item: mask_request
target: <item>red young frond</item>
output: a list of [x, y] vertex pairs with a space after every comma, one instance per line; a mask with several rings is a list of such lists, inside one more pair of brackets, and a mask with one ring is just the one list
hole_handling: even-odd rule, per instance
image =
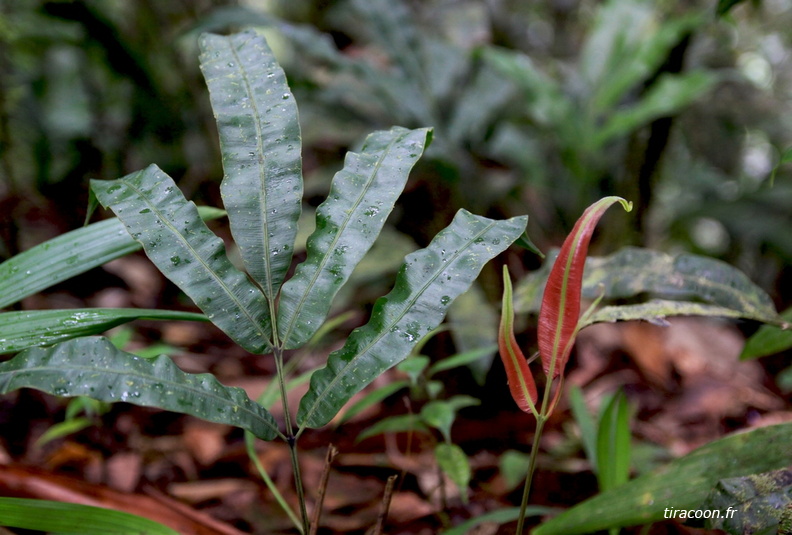
[[538, 397], [537, 389], [526, 360], [516, 341], [513, 328], [514, 313], [512, 299], [512, 287], [508, 269], [505, 265], [503, 270], [504, 284], [502, 307], [502, 313], [499, 330], [498, 339], [499, 350], [507, 375], [509, 388], [513, 398], [522, 411], [536, 415], [536, 404]]
[[590, 206], [582, 215], [565, 241], [551, 270], [543, 296], [539, 317], [538, 330], [538, 343], [544, 371], [550, 377], [555, 378], [561, 374], [569, 357], [577, 332], [577, 326], [580, 314], [581, 289], [586, 256], [593, 231], [604, 212], [616, 202], [620, 202], [626, 211], [632, 210], [632, 204], [619, 197], [612, 196], [604, 198]]

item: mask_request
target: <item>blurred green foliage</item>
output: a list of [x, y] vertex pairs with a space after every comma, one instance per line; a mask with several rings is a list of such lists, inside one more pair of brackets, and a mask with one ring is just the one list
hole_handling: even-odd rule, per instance
[[630, 244], [713, 255], [736, 265], [771, 293], [781, 307], [792, 302], [787, 276], [792, 255], [790, 165], [780, 165], [792, 142], [788, 96], [792, 88], [790, 49], [792, 7], [780, 1], [720, 3], [721, 18], [713, 2], [650, 2], [639, 0], [521, 2], [517, 0], [423, 0], [201, 0], [193, 2], [51, 1], [6, 1], [0, 9], [0, 212], [0, 257], [7, 257], [49, 236], [17, 232], [26, 223], [47, 221], [62, 231], [80, 224], [88, 178], [116, 178], [153, 162], [178, 178], [187, 195], [216, 205], [219, 170], [214, 126], [195, 60], [196, 36], [201, 30], [228, 31], [252, 24], [267, 32], [300, 102], [308, 199], [322, 199], [345, 151], [370, 130], [396, 124], [407, 127], [434, 126], [436, 140], [411, 180], [393, 224], [421, 245], [446, 224], [460, 205], [491, 217], [531, 213], [530, 232], [541, 249], [558, 244], [584, 206], [605, 195], [620, 195], [636, 202], [635, 228], [615, 224], [600, 231], [612, 248]]

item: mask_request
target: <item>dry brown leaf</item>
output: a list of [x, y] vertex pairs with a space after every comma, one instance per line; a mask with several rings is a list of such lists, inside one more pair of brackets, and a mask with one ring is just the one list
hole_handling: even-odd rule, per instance
[[224, 499], [229, 495], [256, 493], [258, 490], [258, 486], [250, 480], [244, 479], [236, 479], [229, 478], [225, 479], [206, 480], [181, 483], [173, 483], [168, 486], [168, 492], [173, 496], [189, 503], [198, 503], [213, 499]]
[[180, 533], [196, 535], [243, 535], [238, 530], [160, 494], [155, 498], [143, 495], [124, 493], [105, 487], [31, 468], [9, 465], [0, 466], [0, 495], [50, 500], [108, 508], [145, 517], [168, 526]]
[[142, 459], [139, 453], [132, 452], [121, 452], [112, 456], [106, 461], [107, 483], [110, 487], [123, 492], [131, 492], [136, 488], [140, 481], [142, 473]]

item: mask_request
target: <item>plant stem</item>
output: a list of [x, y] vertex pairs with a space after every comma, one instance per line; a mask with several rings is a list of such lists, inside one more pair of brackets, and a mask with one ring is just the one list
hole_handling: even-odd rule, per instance
[[288, 516], [297, 529], [302, 529], [302, 524], [300, 520], [294, 512], [269, 476], [257, 455], [254, 448], [254, 435], [248, 431], [246, 431], [245, 439], [247, 452], [249, 457], [275, 499]]
[[525, 482], [520, 509], [518, 519], [516, 534], [521, 535], [524, 529], [524, 520], [531, 488], [533, 475], [535, 470], [538, 453], [539, 445], [544, 425], [546, 421], [545, 415], [540, 415], [537, 421], [530, 457], [528, 471]]
[[274, 352], [279, 387], [284, 414], [287, 442], [289, 446], [293, 473], [300, 509], [300, 513], [302, 520], [302, 533], [307, 534], [310, 528], [308, 518], [305, 496], [297, 452], [296, 438], [293, 432], [293, 428], [287, 396], [287, 392], [283, 367], [283, 349], [277, 346]]

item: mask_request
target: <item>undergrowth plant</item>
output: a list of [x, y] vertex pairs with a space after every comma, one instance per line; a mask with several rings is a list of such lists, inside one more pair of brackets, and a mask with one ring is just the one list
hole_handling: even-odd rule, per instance
[[[285, 370], [292, 352], [306, 345], [325, 323], [333, 298], [377, 238], [414, 165], [431, 140], [431, 130], [395, 128], [370, 134], [357, 151], [347, 154], [343, 169], [335, 175], [328, 197], [316, 211], [316, 230], [307, 241], [307, 257], [288, 280], [302, 199], [301, 138], [295, 101], [282, 71], [264, 39], [252, 31], [228, 36], [204, 35], [201, 40], [201, 66], [208, 85], [219, 132], [224, 170], [221, 192], [233, 236], [240, 251], [245, 272], [230, 263], [222, 240], [207, 228], [194, 204], [186, 200], [172, 178], [154, 165], [115, 181], [92, 181], [91, 191], [100, 204], [114, 211], [119, 221], [95, 225], [2, 264], [0, 273], [10, 278], [3, 307], [48, 284], [46, 271], [56, 271], [62, 266], [74, 273], [141, 247], [158, 269], [196, 303], [204, 314], [127, 310], [32, 311], [3, 313], [0, 319], [0, 352], [20, 352], [0, 367], [0, 394], [28, 386], [59, 396], [85, 396], [99, 400], [157, 407], [243, 428], [262, 440], [282, 439], [289, 445], [300, 512], [291, 515], [302, 533], [310, 529], [297, 449], [299, 437], [308, 429], [326, 426], [351, 397], [388, 369], [405, 359], [420, 340], [441, 323], [452, 300], [468, 289], [486, 262], [504, 250], [525, 231], [526, 216], [498, 222], [460, 210], [452, 222], [425, 247], [406, 256], [391, 292], [375, 302], [369, 322], [351, 333], [343, 347], [329, 356], [326, 365], [310, 374], [310, 385], [295, 414], [286, 397], [289, 379]], [[284, 418], [281, 423], [239, 389], [226, 387], [210, 374], [184, 374], [166, 355], [147, 360], [119, 349], [104, 337], [85, 336], [136, 318], [209, 320], [247, 351], [274, 358]], [[63, 264], [47, 260], [42, 271], [41, 258], [55, 254]], [[97, 234], [105, 249], [86, 238]]]
[[[737, 270], [719, 261], [688, 254], [676, 258], [643, 249], [627, 248], [606, 259], [587, 259], [588, 246], [597, 223], [606, 210], [618, 201], [629, 212], [633, 205], [618, 197], [606, 197], [590, 206], [579, 219], [557, 254], [523, 286], [522, 308], [540, 295], [537, 336], [544, 380], [541, 402], [537, 385], [514, 333], [515, 299], [507, 266], [503, 268], [504, 288], [498, 342], [512, 397], [520, 409], [535, 416], [536, 425], [515, 533], [522, 533], [543, 429], [563, 393], [564, 372], [579, 330], [596, 322], [643, 319], [666, 325], [665, 317], [676, 315], [722, 316], [754, 319], [787, 331], [790, 324], [777, 313], [769, 297]], [[738, 505], [734, 496], [710, 495], [726, 479], [783, 467], [788, 461], [788, 448], [783, 445], [792, 435], [792, 425], [777, 426], [719, 440], [667, 465], [660, 472], [647, 474], [628, 484], [630, 455], [629, 410], [624, 396], [615, 395], [603, 412], [597, 433], [580, 399], [574, 400], [586, 450], [599, 481], [601, 494], [569, 510], [538, 528], [534, 533], [551, 534], [585, 533], [605, 529], [615, 534], [620, 527], [660, 520], [665, 508], [693, 508], [713, 503]], [[646, 294], [671, 295], [680, 300], [653, 299], [643, 302], [599, 307], [603, 299], [623, 299]], [[746, 514], [733, 523], [735, 530], [757, 525], [752, 515]], [[771, 502], [782, 489], [777, 484], [761, 495], [762, 504]], [[587, 293], [593, 302], [581, 315], [581, 303]], [[774, 516], [771, 523], [760, 524], [773, 527], [783, 520]], [[734, 466], [722, 467], [727, 458]], [[785, 478], [775, 473], [773, 481]]]

